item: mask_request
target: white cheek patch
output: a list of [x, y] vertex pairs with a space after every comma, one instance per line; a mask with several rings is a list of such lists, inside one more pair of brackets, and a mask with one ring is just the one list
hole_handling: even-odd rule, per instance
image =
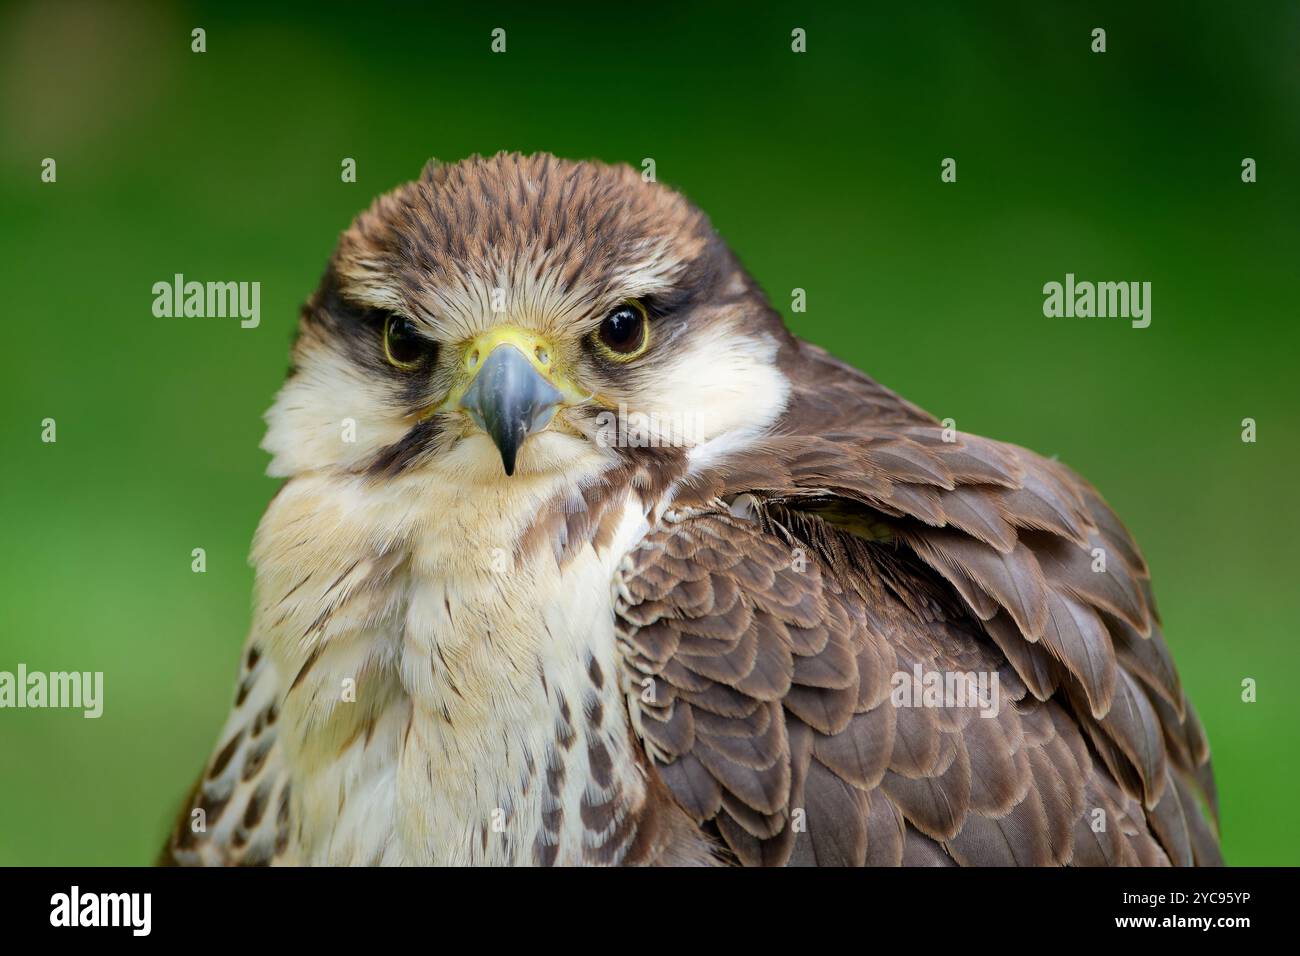
[[317, 347], [295, 375], [283, 386], [265, 417], [269, 428], [260, 446], [273, 456], [266, 470], [271, 477], [286, 477], [317, 469], [331, 467], [352, 468], [360, 465], [383, 448], [403, 438], [412, 423], [393, 407], [391, 396], [346, 358], [327, 348]]
[[[635, 410], [657, 417], [666, 424], [662, 430], [680, 431], [686, 446], [692, 449], [692, 461], [706, 452], [707, 447], [726, 436], [741, 437], [762, 434], [785, 409], [790, 390], [788, 379], [775, 365], [776, 342], [769, 336], [743, 337], [724, 326], [706, 335], [697, 334], [681, 338], [685, 348], [679, 349], [670, 362], [655, 370], [638, 392]], [[670, 351], [676, 343], [666, 343]]]

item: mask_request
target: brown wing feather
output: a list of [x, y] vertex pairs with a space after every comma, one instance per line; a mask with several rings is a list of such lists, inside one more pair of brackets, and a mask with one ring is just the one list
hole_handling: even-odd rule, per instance
[[[619, 580], [618, 631], [630, 688], [651, 677], [657, 692], [651, 704], [629, 696], [635, 726], [674, 797], [742, 863], [935, 863], [937, 852], [960, 864], [1212, 864], [1221, 862], [1213, 823], [1202, 814], [1202, 800], [1216, 813], [1206, 738], [1181, 688], [1152, 603], [1148, 567], [1122, 525], [1092, 487], [1063, 466], [1016, 447], [945, 430], [922, 412], [820, 351], [805, 346], [785, 359], [794, 383], [794, 403], [776, 433], [692, 480], [676, 511], [629, 556]], [[917, 669], [926, 674], [999, 674], [996, 717], [976, 716], [969, 706], [896, 707], [890, 682]]]

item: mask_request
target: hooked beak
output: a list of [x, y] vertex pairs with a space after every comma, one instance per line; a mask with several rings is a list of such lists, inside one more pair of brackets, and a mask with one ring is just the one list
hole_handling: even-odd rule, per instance
[[459, 403], [475, 423], [487, 433], [500, 453], [506, 476], [513, 476], [518, 450], [529, 434], [546, 428], [565, 396], [538, 371], [533, 362], [514, 344], [501, 341], [489, 353]]

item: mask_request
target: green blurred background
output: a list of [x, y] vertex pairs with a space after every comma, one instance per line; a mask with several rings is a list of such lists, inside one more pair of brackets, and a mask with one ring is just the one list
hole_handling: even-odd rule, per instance
[[[514, 149], [636, 163], [653, 156], [660, 180], [680, 188], [707, 211], [797, 330], [959, 426], [1057, 455], [1096, 482], [1132, 528], [1152, 565], [1167, 635], [1213, 744], [1231, 864], [1300, 863], [1297, 595], [1297, 224], [1300, 220], [1300, 5], [1290, 4], [923, 3], [831, 8], [631, 4], [564, 13], [496, 5], [486, 13], [357, 4], [336, 8], [40, 2], [5, 5], [0, 13], [0, 261], [3, 272], [0, 669], [104, 670], [106, 711], [97, 722], [62, 711], [0, 711], [0, 864], [144, 864], [151, 859], [228, 709], [250, 605], [249, 539], [276, 483], [263, 476], [262, 416], [283, 376], [298, 306], [315, 285], [338, 232], [377, 194], [417, 174], [425, 161]], [[154, 319], [150, 287], [179, 271], [191, 279], [261, 281], [262, 327], [243, 331], [233, 319]], [[1069, 271], [1083, 279], [1151, 281], [1153, 324], [1141, 331], [1118, 319], [1045, 319], [1040, 288]], [[792, 288], [807, 289], [808, 312], [789, 315]], [[1258, 160], [1258, 184], [1240, 182], [1242, 157]], [[507, 29], [508, 53], [489, 52], [492, 28]], [[808, 53], [790, 52], [791, 28], [807, 29]], [[57, 159], [57, 184], [39, 182], [42, 158]], [[190, 53], [191, 28], [207, 29], [207, 53]], [[1090, 53], [1090, 30], [1107, 29], [1108, 52]], [[940, 183], [940, 160], [957, 159], [958, 182]], [[358, 183], [340, 182], [342, 158], [357, 159]], [[1242, 418], [1258, 420], [1258, 443], [1241, 442]], [[57, 444], [39, 441], [43, 418], [57, 419]], [[208, 573], [190, 572], [194, 547], [207, 549]], [[1241, 702], [1241, 681], [1259, 681], [1258, 703]]]

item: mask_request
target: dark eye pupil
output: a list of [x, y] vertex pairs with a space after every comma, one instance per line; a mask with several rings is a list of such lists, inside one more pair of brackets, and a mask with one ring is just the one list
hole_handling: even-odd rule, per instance
[[636, 309], [629, 306], [623, 306], [611, 313], [604, 321], [601, 327], [601, 339], [608, 347], [617, 352], [625, 353], [634, 351], [640, 346], [642, 338], [642, 318]]
[[407, 318], [394, 316], [388, 319], [385, 326], [385, 347], [389, 357], [394, 361], [401, 363], [410, 363], [419, 359], [425, 350], [426, 342], [414, 329]]

